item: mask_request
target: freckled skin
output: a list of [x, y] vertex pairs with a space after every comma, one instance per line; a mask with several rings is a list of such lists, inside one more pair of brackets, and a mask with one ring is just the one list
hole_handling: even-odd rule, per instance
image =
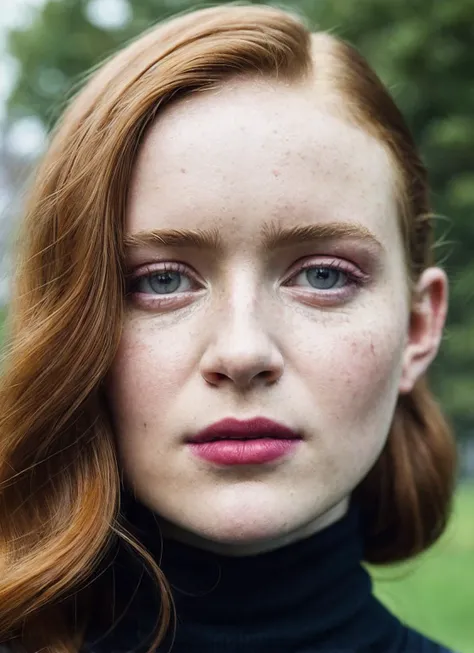
[[[114, 419], [119, 455], [126, 479], [141, 500], [161, 516], [164, 528], [176, 537], [212, 549], [238, 555], [274, 548], [316, 531], [344, 514], [350, 493], [374, 464], [387, 438], [402, 378], [409, 368], [406, 357], [409, 315], [401, 238], [397, 224], [392, 165], [383, 147], [368, 135], [328, 113], [310, 88], [295, 88], [243, 79], [214, 93], [200, 94], [165, 110], [147, 136], [139, 154], [132, 181], [126, 228], [129, 233], [151, 229], [217, 228], [226, 241], [222, 255], [164, 247], [136, 254], [131, 265], [139, 266], [157, 261], [180, 261], [194, 270], [206, 286], [177, 309], [143, 308], [132, 301], [127, 310], [121, 344], [109, 376], [108, 393]], [[261, 225], [272, 218], [284, 226], [323, 222], [355, 222], [368, 228], [383, 245], [367, 285], [358, 289], [349, 299], [326, 306], [317, 298], [305, 301], [297, 289], [281, 289], [285, 273], [299, 258], [319, 258], [323, 252], [308, 246], [293, 246], [267, 257], [260, 244]], [[246, 418], [262, 415], [303, 432], [305, 440], [290, 459], [271, 465], [220, 469], [193, 456], [183, 442], [183, 437], [227, 416]], [[335, 256], [330, 245], [325, 255], [345, 261], [353, 251]]]

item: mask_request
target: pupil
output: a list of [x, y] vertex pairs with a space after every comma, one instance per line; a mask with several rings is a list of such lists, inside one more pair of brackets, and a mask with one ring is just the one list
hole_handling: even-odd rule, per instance
[[179, 287], [180, 283], [180, 273], [171, 271], [172, 272], [162, 272], [155, 274], [150, 277], [150, 285], [154, 292], [158, 293], [163, 294], [175, 291]]
[[307, 277], [310, 284], [317, 288], [322, 289], [326, 289], [331, 288], [337, 283], [339, 275], [339, 271], [327, 268], [321, 267], [319, 268], [312, 268], [307, 271]]

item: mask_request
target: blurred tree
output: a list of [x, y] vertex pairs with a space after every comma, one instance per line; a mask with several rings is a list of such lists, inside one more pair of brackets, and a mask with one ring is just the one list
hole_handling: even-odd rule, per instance
[[[435, 210], [440, 216], [437, 226], [439, 236], [446, 241], [439, 249], [440, 257], [444, 262], [452, 281], [451, 306], [447, 332], [440, 356], [433, 367], [433, 382], [460, 435], [472, 433], [474, 429], [474, 336], [470, 333], [474, 320], [474, 263], [471, 259], [470, 244], [474, 242], [474, 167], [472, 163], [474, 148], [474, 85], [471, 78], [474, 65], [474, 0], [453, 0], [447, 3], [435, 0], [367, 0], [287, 0], [286, 6], [301, 11], [315, 26], [332, 31], [356, 45], [367, 58], [391, 91], [414, 133], [430, 172]], [[49, 128], [53, 124], [71, 93], [80, 84], [85, 72], [152, 24], [181, 11], [210, 4], [189, 0], [91, 0], [48, 0], [27, 27], [10, 33], [9, 49], [20, 65], [18, 80], [9, 100], [9, 117], [11, 121], [35, 114]]]

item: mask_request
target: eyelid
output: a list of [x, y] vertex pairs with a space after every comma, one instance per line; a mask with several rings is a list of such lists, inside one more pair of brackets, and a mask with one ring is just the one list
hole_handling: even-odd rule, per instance
[[158, 263], [146, 264], [141, 266], [137, 269], [127, 273], [126, 277], [129, 282], [145, 277], [164, 272], [178, 272], [189, 277], [198, 283], [196, 274], [186, 265], [180, 262], [174, 261], [163, 261], [165, 262]]
[[188, 278], [193, 288], [179, 293], [166, 294], [153, 296], [153, 301], [163, 301], [165, 298], [170, 299], [179, 295], [185, 295], [190, 292], [202, 289], [204, 284], [200, 281], [195, 273], [186, 265], [180, 262], [174, 261], [165, 261], [157, 263], [147, 264], [141, 266], [135, 270], [126, 274], [125, 282], [126, 284], [126, 294], [130, 295], [134, 294], [139, 295], [148, 295], [148, 293], [144, 293], [134, 288], [134, 285], [142, 280], [155, 274], [159, 274], [165, 272], [178, 272]]
[[361, 283], [367, 282], [371, 276], [364, 272], [359, 267], [344, 259], [319, 255], [316, 261], [314, 257], [304, 259], [303, 262], [299, 262], [293, 265], [285, 280], [285, 283], [289, 281], [303, 271], [307, 269], [322, 267], [343, 272], [346, 274]]

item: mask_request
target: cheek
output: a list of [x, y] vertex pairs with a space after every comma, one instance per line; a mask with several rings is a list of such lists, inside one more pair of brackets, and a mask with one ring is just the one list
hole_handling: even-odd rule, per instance
[[401, 372], [404, 341], [403, 329], [393, 324], [387, 325], [376, 324], [363, 328], [357, 328], [351, 320], [344, 329], [338, 329], [330, 338], [321, 336], [317, 341], [313, 341], [313, 348], [306, 348], [301, 352], [300, 365], [301, 374], [311, 380], [314, 400], [327, 417], [338, 423], [357, 423], [360, 429], [366, 423], [377, 421], [383, 424], [391, 422], [391, 415], [398, 392], [398, 385]]
[[384, 395], [398, 385], [398, 380], [401, 370], [404, 339], [398, 331], [380, 331], [368, 330], [342, 340], [340, 346], [341, 353], [345, 356], [347, 362], [346, 369], [345, 383], [347, 387], [354, 395], [371, 402]]
[[318, 461], [323, 461], [317, 470], [320, 477], [325, 479], [329, 487], [355, 487], [370, 469], [378, 458], [388, 437], [397, 399], [404, 338], [392, 325], [391, 331], [375, 329], [355, 330], [352, 325], [345, 334], [341, 333], [323, 348], [314, 346], [319, 356], [306, 356], [305, 361], [306, 368], [302, 372], [307, 378], [308, 397], [314, 407], [312, 420], [318, 434]]
[[179, 387], [183, 384], [193, 360], [185, 338], [180, 338], [179, 333], [174, 334], [173, 339], [161, 335], [157, 329], [153, 329], [151, 324], [142, 325], [132, 322], [125, 326], [120, 344], [107, 381], [107, 391], [113, 415], [120, 420], [120, 424], [138, 424], [152, 417], [156, 420], [157, 415], [165, 413], [167, 405], [171, 405]]

